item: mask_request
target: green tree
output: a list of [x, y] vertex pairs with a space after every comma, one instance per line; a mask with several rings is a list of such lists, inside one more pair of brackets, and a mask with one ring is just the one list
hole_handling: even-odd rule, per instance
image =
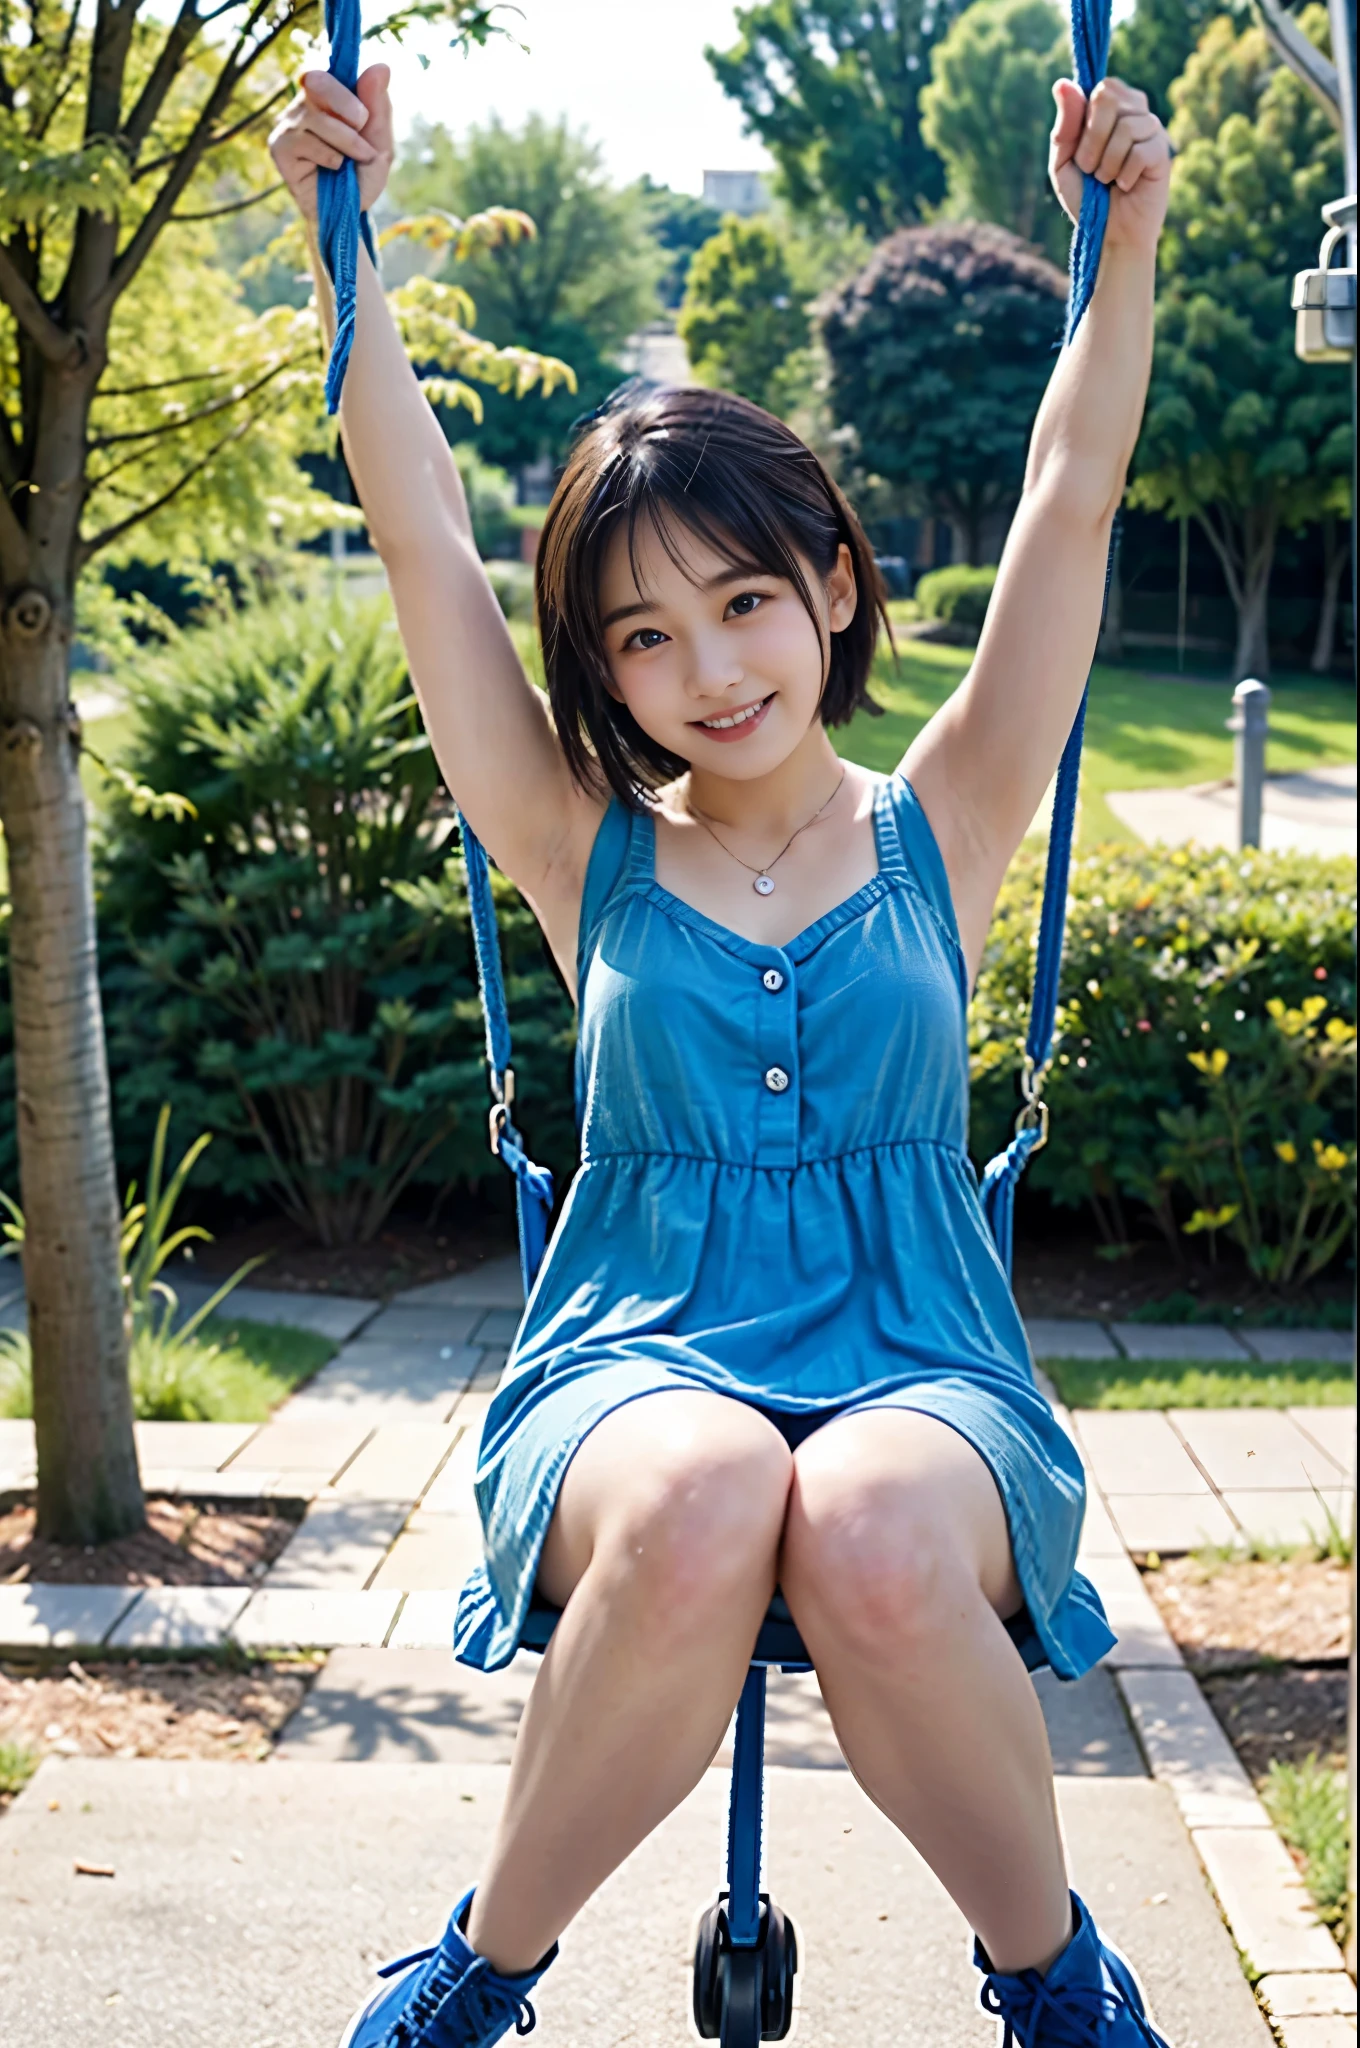
[[986, 530], [1012, 511], [1022, 484], [1030, 430], [1062, 332], [1066, 282], [1063, 273], [1015, 235], [990, 224], [955, 223], [903, 229], [879, 247], [864, 270], [824, 304], [820, 327], [830, 366], [829, 402], [837, 426], [849, 430], [864, 473], [896, 488], [905, 509], [945, 519], [955, 527], [967, 562], [979, 562]]
[[928, 78], [931, 50], [961, 8], [957, 0], [781, 0], [760, 0], [735, 9], [739, 41], [725, 52], [709, 47], [705, 54], [722, 88], [742, 110], [748, 127], [774, 155], [788, 201], [799, 211], [827, 202], [877, 240], [899, 226], [922, 219], [944, 197], [944, 167], [920, 134], [919, 95]]
[[809, 327], [805, 301], [796, 289], [781, 242], [767, 221], [727, 216], [720, 229], [694, 256], [677, 327], [695, 374], [702, 383], [730, 390], [775, 413], [788, 396], [788, 359], [807, 346]]
[[[95, 960], [95, 920], [80, 769], [82, 733], [70, 701], [69, 664], [80, 580], [122, 552], [201, 567], [290, 541], [344, 515], [311, 487], [293, 458], [319, 432], [321, 347], [314, 314], [285, 305], [253, 314], [203, 239], [223, 217], [222, 180], [234, 180], [251, 203], [275, 188], [263, 154], [263, 127], [292, 90], [286, 75], [318, 27], [316, 0], [186, 0], [166, 19], [141, 15], [134, 0], [100, 0], [89, 16], [59, 0], [0, 1], [0, 795], [10, 900], [10, 980], [17, 1072], [20, 1195], [27, 1222], [23, 1259], [33, 1347], [39, 1533], [92, 1544], [139, 1526], [143, 1515], [129, 1398], [108, 1081]], [[476, 407], [465, 373], [514, 384], [536, 371], [531, 361], [499, 356], [465, 329], [462, 301], [426, 292], [412, 312], [424, 355], [456, 374], [446, 393]], [[375, 31], [438, 15], [479, 40], [489, 29], [479, 0], [419, 0]], [[500, 217], [476, 231], [492, 239], [511, 225]]]
[[1171, 85], [1180, 76], [1207, 25], [1220, 15], [1232, 18], [1238, 28], [1245, 26], [1250, 14], [1248, 0], [1138, 0], [1133, 13], [1115, 27], [1111, 42], [1110, 72], [1147, 93], [1152, 108], [1168, 122], [1172, 114]]
[[666, 265], [657, 286], [660, 303], [670, 311], [678, 308], [684, 295], [690, 264], [696, 251], [720, 228], [722, 217], [719, 210], [700, 198], [657, 183], [644, 174], [635, 187], [642, 200], [649, 229], [665, 256]]
[[[1172, 93], [1176, 147], [1167, 228], [1161, 245], [1156, 354], [1144, 428], [1135, 460], [1132, 503], [1198, 522], [1215, 551], [1237, 613], [1234, 676], [1268, 674], [1268, 589], [1279, 531], [1317, 521], [1335, 502], [1351, 461], [1350, 399], [1346, 369], [1304, 365], [1295, 357], [1288, 294], [1291, 273], [1316, 261], [1322, 203], [1340, 189], [1341, 157], [1335, 130], [1301, 81], [1274, 60], [1260, 28], [1237, 32], [1226, 17], [1211, 24]], [[1320, 44], [1326, 35], [1326, 13], [1315, 5], [1296, 18]]]
[[1053, 0], [974, 0], [931, 53], [931, 80], [921, 94], [922, 136], [945, 162], [948, 180], [947, 209], [953, 216], [991, 220], [1041, 247], [1056, 261], [1065, 261], [1071, 231], [1047, 178], [1047, 149], [1053, 114], [1052, 83], [1068, 72], [1070, 61], [1067, 28]]
[[623, 377], [618, 355], [627, 338], [657, 313], [656, 284], [666, 262], [649, 231], [647, 205], [637, 187], [620, 190], [607, 183], [598, 148], [566, 122], [531, 115], [519, 131], [494, 120], [456, 142], [439, 126], [420, 129], [391, 183], [396, 202], [412, 210], [449, 207], [470, 215], [498, 202], [523, 211], [536, 223], [536, 236], [448, 261], [440, 276], [469, 294], [479, 332], [501, 345], [516, 342], [571, 363], [576, 373], [575, 393], [489, 399], [474, 437], [484, 458], [514, 472], [562, 452], [574, 417], [598, 403]]

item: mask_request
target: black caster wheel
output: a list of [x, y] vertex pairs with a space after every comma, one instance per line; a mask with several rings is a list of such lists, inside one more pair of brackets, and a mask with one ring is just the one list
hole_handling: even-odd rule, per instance
[[756, 2048], [760, 2041], [786, 2039], [792, 2025], [794, 1980], [798, 1965], [796, 1937], [791, 1923], [766, 1894], [761, 1894], [760, 1938], [756, 1948], [736, 1948], [731, 1943], [723, 1894], [702, 1916], [697, 1939], [694, 1968], [693, 2006], [695, 2025], [701, 2039], [718, 2039], [724, 2048]]

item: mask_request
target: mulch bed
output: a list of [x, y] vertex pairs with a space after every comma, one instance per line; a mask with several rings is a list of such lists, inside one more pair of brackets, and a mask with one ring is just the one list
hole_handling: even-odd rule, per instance
[[1314, 1754], [1334, 1769], [1344, 1768], [1350, 1622], [1349, 1573], [1342, 1562], [1301, 1558], [1279, 1563], [1243, 1561], [1222, 1564], [1181, 1556], [1144, 1572], [1144, 1583], [1250, 1776], [1260, 1784], [1272, 1759], [1297, 1763]]
[[147, 1501], [147, 1528], [133, 1535], [93, 1548], [57, 1544], [34, 1537], [35, 1509], [26, 1503], [0, 1511], [0, 1583], [46, 1583], [137, 1586], [226, 1586], [256, 1583], [296, 1531], [296, 1522], [271, 1505], [244, 1509], [235, 1504], [219, 1508], [183, 1500], [152, 1498]]
[[[1203, 1309], [1220, 1308], [1229, 1323], [1268, 1320], [1279, 1302], [1230, 1261], [1214, 1268], [1179, 1262], [1162, 1240], [1144, 1239], [1135, 1244], [1129, 1256], [1110, 1262], [1098, 1256], [1098, 1243], [1075, 1218], [1071, 1223], [1018, 1234], [1014, 1262], [1014, 1287], [1018, 1305], [1026, 1316], [1089, 1318], [1120, 1321], [1176, 1295], [1191, 1295]], [[1328, 1301], [1350, 1302], [1350, 1288], [1345, 1277], [1317, 1283], [1299, 1297], [1302, 1319]]]
[[187, 1663], [148, 1663], [136, 1661], [69, 1663], [50, 1668], [11, 1661], [0, 1662], [0, 1744], [13, 1744], [40, 1759], [44, 1754], [259, 1761], [268, 1756], [281, 1727], [302, 1701], [319, 1663], [311, 1659], [233, 1667], [205, 1659]]

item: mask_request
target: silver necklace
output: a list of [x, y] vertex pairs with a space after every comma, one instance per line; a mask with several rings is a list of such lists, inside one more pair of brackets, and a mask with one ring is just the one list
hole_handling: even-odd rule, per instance
[[726, 845], [705, 815], [687, 797], [687, 810], [694, 819], [702, 825], [723, 851], [755, 876], [752, 887], [757, 894], [766, 897], [775, 892], [776, 884], [770, 871], [784, 856], [798, 837], [819, 819], [837, 795], [845, 779], [846, 771], [844, 764], [835, 788], [815, 813], [799, 826], [774, 858], [758, 868], [750, 864]]

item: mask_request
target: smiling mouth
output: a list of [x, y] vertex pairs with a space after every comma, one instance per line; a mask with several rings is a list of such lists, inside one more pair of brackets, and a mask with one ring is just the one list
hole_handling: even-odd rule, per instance
[[710, 719], [694, 721], [699, 728], [708, 732], [727, 732], [743, 728], [756, 721], [772, 702], [774, 692], [766, 697], [743, 707], [733, 713]]

